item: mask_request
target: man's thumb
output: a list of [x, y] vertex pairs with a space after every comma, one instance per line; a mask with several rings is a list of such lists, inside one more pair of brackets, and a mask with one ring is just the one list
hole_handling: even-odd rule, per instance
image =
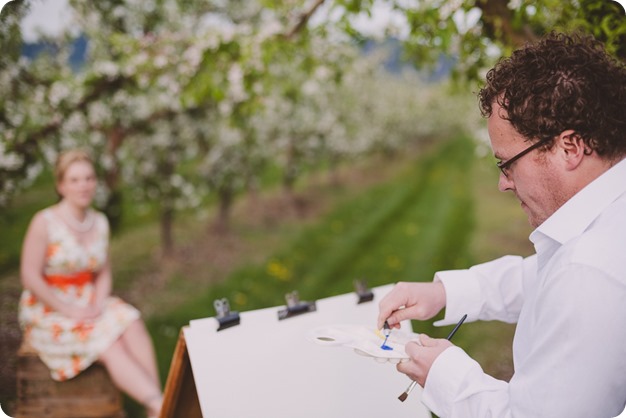
[[419, 337], [419, 340], [422, 346], [427, 347], [433, 346], [434, 344], [434, 339], [427, 335], [422, 333]]

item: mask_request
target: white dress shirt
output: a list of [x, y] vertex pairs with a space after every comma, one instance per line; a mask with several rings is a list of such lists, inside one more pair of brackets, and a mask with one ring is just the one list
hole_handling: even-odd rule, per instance
[[623, 160], [575, 195], [529, 235], [537, 253], [527, 258], [508, 256], [464, 270], [438, 272], [434, 278], [444, 283], [447, 299], [445, 318], [436, 325], [454, 324], [463, 314], [468, 313], [468, 320], [498, 320], [517, 323], [513, 346], [514, 375], [509, 383], [487, 376], [478, 364], [459, 347], [452, 347], [444, 351], [432, 365], [426, 381], [422, 401], [439, 417], [480, 418], [491, 417], [608, 418], [617, 416], [624, 410], [626, 402], [626, 160]]

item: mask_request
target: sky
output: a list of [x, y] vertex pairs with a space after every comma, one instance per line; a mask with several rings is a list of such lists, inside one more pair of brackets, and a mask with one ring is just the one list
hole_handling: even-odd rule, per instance
[[[71, 25], [71, 10], [67, 0], [31, 0], [31, 8], [29, 12], [24, 18], [22, 22], [22, 33], [23, 37], [26, 42], [33, 42], [37, 40], [39, 31], [48, 35], [55, 35], [60, 33], [63, 28]], [[4, 5], [8, 1], [0, 1]]]

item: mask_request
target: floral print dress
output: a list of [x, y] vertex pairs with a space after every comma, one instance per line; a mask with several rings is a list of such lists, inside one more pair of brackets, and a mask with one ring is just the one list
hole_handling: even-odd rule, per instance
[[[41, 302], [28, 290], [23, 290], [19, 306], [19, 321], [25, 337], [38, 353], [40, 358], [50, 369], [52, 378], [59, 381], [70, 379], [91, 365], [110, 345], [116, 341], [130, 324], [141, 316], [139, 311], [119, 298], [110, 296], [106, 299], [101, 315], [97, 318], [86, 320], [75, 320], [53, 311]], [[57, 297], [69, 304], [87, 306], [95, 296], [95, 288], [93, 280], [72, 280], [78, 277], [89, 278], [102, 267], [106, 260], [108, 251], [109, 228], [107, 218], [102, 213], [95, 213], [96, 219], [94, 224], [96, 239], [87, 245], [80, 244], [67, 225], [62, 222], [49, 207], [43, 214], [47, 222], [47, 231], [48, 239], [44, 272], [49, 282]]]

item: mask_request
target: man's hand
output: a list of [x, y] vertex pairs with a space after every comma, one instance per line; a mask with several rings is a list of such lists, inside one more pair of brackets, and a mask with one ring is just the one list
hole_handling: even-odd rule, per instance
[[428, 374], [432, 365], [438, 356], [445, 350], [454, 345], [446, 339], [434, 339], [424, 334], [420, 334], [419, 341], [412, 341], [406, 344], [405, 349], [410, 358], [410, 361], [400, 363], [396, 366], [398, 371], [405, 374], [411, 379], [416, 381], [420, 386], [424, 387]]
[[398, 328], [401, 321], [408, 319], [426, 320], [432, 318], [445, 307], [446, 301], [445, 288], [441, 282], [415, 283], [400, 282], [379, 302], [379, 314], [377, 322], [378, 328], [382, 328], [385, 321], [393, 328]]

